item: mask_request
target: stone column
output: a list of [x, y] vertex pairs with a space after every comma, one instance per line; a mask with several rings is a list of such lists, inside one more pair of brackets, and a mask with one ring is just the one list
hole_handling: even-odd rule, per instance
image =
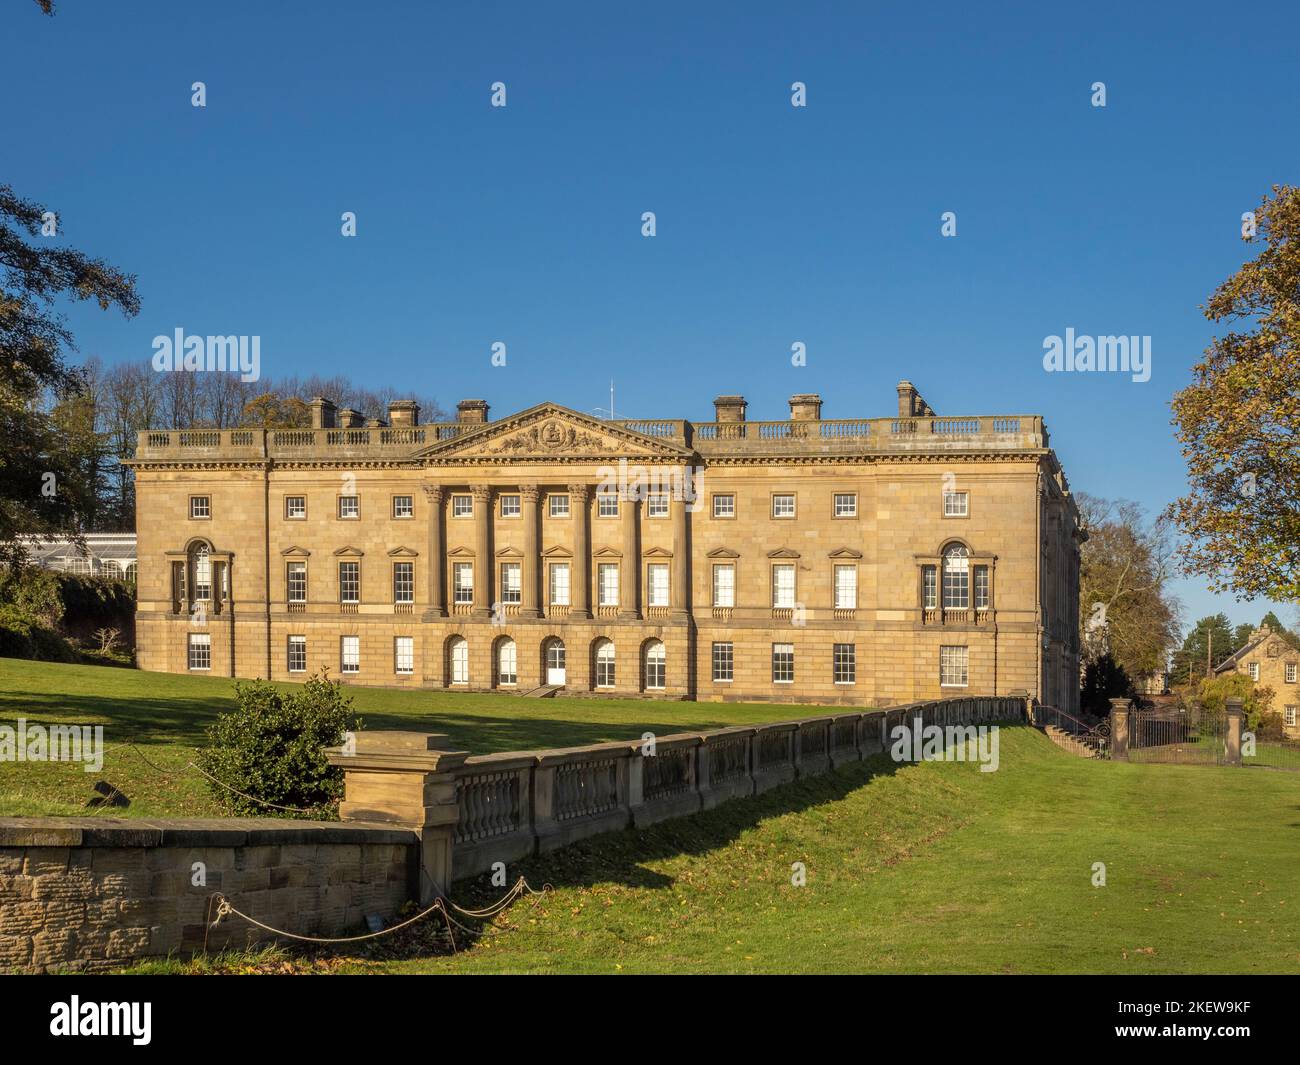
[[523, 557], [521, 561], [521, 600], [518, 618], [540, 618], [538, 576], [540, 548], [539, 513], [539, 487], [533, 484], [520, 486], [522, 518], [524, 525], [524, 538]]
[[[671, 569], [671, 588], [670, 599], [673, 617], [683, 619], [688, 616], [688, 591], [689, 587], [688, 564], [689, 557], [688, 536], [688, 504], [685, 498], [670, 501], [673, 508], [672, 520], [673, 526], [673, 553]], [[689, 470], [685, 474], [689, 478]]]
[[492, 553], [492, 527], [493, 523], [492, 500], [492, 488], [480, 485], [471, 488], [473, 499], [475, 530], [475, 567], [472, 616], [478, 618], [488, 618], [492, 616], [492, 592], [494, 561]]
[[459, 813], [454, 772], [462, 766], [469, 752], [449, 750], [446, 735], [396, 731], [362, 731], [352, 735], [350, 744], [325, 750], [330, 764], [344, 768], [345, 797], [338, 810], [342, 821], [386, 822], [409, 827], [418, 835], [420, 851], [419, 903], [427, 904], [447, 893], [453, 878], [452, 853]]
[[626, 489], [622, 492], [621, 517], [623, 525], [623, 551], [620, 594], [621, 604], [619, 618], [637, 620], [641, 619], [640, 598], [640, 570], [639, 525], [640, 501], [635, 491]]
[[1130, 717], [1129, 702], [1128, 698], [1112, 698], [1110, 718], [1111, 730], [1111, 759], [1115, 761], [1127, 761], [1129, 748], [1129, 721]]
[[1239, 767], [1242, 765], [1242, 757], [1241, 744], [1245, 720], [1243, 701], [1239, 698], [1228, 698], [1226, 702], [1226, 733], [1225, 737], [1226, 753], [1226, 764]]
[[591, 577], [591, 561], [589, 527], [589, 508], [592, 492], [591, 484], [569, 484], [568, 488], [574, 523], [574, 551], [571, 604], [569, 618], [588, 619], [592, 618], [590, 589]]
[[446, 562], [443, 527], [444, 515], [444, 488], [440, 485], [423, 485], [429, 509], [428, 525], [427, 592], [428, 603], [425, 614], [426, 618], [447, 617], [443, 585]]

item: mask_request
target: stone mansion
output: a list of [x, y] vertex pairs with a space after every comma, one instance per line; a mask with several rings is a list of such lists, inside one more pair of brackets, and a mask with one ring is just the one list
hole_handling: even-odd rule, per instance
[[421, 423], [415, 403], [397, 402], [379, 419], [315, 399], [311, 428], [142, 431], [135, 461], [138, 525], [138, 662], [143, 669], [294, 680], [327, 666], [332, 676], [366, 685], [526, 692], [553, 684], [567, 693], [880, 706], [943, 696], [1026, 693], [1067, 710], [1078, 708], [1079, 514], [1040, 416], [937, 416], [906, 380], [891, 418], [828, 420], [817, 395], [792, 396], [788, 421], [749, 421], [742, 396], [718, 396], [713, 420], [600, 420], [549, 402], [493, 421], [483, 400], [463, 400], [454, 423]]

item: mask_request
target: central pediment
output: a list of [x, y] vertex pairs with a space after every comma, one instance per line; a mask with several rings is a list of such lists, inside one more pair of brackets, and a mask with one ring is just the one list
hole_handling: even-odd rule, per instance
[[417, 453], [427, 464], [554, 462], [628, 459], [632, 460], [681, 463], [690, 461], [694, 454], [687, 448], [607, 422], [553, 403], [544, 403], [514, 415], [485, 424], [450, 440], [440, 442]]

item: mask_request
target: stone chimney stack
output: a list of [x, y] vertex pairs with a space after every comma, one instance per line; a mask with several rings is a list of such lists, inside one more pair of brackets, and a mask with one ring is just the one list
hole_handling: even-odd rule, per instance
[[820, 420], [821, 416], [822, 398], [817, 394], [797, 394], [790, 397], [790, 420], [797, 421]]
[[743, 396], [737, 395], [722, 395], [715, 398], [714, 402], [715, 410], [715, 421], [720, 422], [744, 422], [746, 418], [747, 403]]
[[365, 421], [365, 417], [363, 413], [357, 410], [345, 407], [338, 411], [337, 424], [339, 428], [359, 428], [364, 427]]
[[396, 400], [389, 403], [387, 408], [389, 424], [393, 427], [410, 427], [419, 424], [419, 404], [412, 400]]
[[484, 424], [488, 422], [489, 405], [486, 401], [479, 399], [467, 399], [459, 402], [457, 406], [457, 420], [462, 423]]
[[934, 412], [923, 399], [918, 391], [910, 381], [904, 380], [899, 382], [897, 386], [898, 398], [898, 418], [927, 417], [934, 417]]
[[337, 408], [333, 402], [325, 398], [317, 396], [310, 401], [311, 417], [311, 427], [315, 429], [326, 428], [335, 428], [337, 424]]

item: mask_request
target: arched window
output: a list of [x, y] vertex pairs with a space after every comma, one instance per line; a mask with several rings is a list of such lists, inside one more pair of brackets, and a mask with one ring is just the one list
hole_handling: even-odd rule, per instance
[[122, 570], [120, 564], [114, 560], [105, 560], [102, 565], [102, 575], [106, 578], [118, 580], [122, 579]]
[[190, 554], [191, 564], [194, 575], [194, 599], [212, 599], [212, 556], [207, 544], [198, 544]]
[[970, 572], [968, 552], [963, 544], [950, 544], [943, 551], [942, 572], [943, 609], [968, 609], [970, 605]]
[[125, 577], [126, 581], [132, 584], [136, 584], [138, 577], [138, 562], [132, 561], [125, 567]]
[[465, 685], [469, 683], [469, 659], [468, 644], [465, 638], [456, 635], [450, 640], [448, 650], [450, 684], [456, 685]]
[[645, 689], [650, 690], [663, 690], [666, 685], [666, 651], [663, 643], [658, 640], [651, 640], [646, 644], [645, 655]]
[[614, 688], [616, 681], [615, 656], [615, 644], [606, 638], [597, 641], [595, 653], [595, 684], [597, 688]]
[[64, 561], [64, 571], [70, 573], [84, 575], [92, 573], [92, 568], [90, 562], [87, 558], [80, 556], [67, 556]]
[[507, 637], [500, 640], [497, 647], [497, 685], [516, 685], [518, 680], [517, 669], [517, 646], [513, 639]]

